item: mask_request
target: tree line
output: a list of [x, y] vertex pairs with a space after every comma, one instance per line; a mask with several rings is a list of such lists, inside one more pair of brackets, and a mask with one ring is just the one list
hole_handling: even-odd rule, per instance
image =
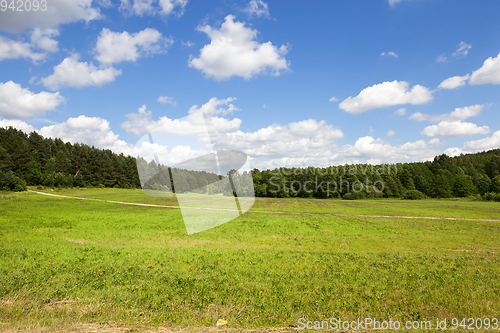
[[487, 200], [500, 201], [500, 148], [489, 151], [450, 157], [445, 154], [435, 157], [433, 161], [374, 165], [366, 164], [344, 165], [321, 168], [310, 167], [304, 168], [279, 168], [272, 170], [253, 170], [253, 178], [256, 196], [263, 197], [309, 197], [355, 199], [370, 198], [394, 198], [419, 199], [427, 197], [436, 198], [466, 197], [476, 195], [480, 195]]
[[35, 132], [28, 134], [16, 129], [10, 128], [0, 128], [0, 189], [19, 191], [25, 190], [27, 186], [68, 187], [107, 187], [136, 188], [140, 186], [135, 157], [118, 155], [109, 150], [103, 150], [83, 144], [77, 144], [66, 143], [59, 139], [45, 138]]
[[[500, 201], [500, 148], [488, 151], [451, 157], [444, 154], [435, 157], [433, 161], [374, 165], [366, 164], [343, 165], [320, 168], [316, 167], [294, 168], [277, 168], [273, 170], [252, 169], [253, 187], [256, 197], [306, 197], [351, 199], [372, 198], [403, 198], [407, 199], [464, 197], [478, 195], [487, 200]], [[0, 129], [0, 190], [23, 191], [28, 186], [65, 187], [99, 187], [142, 188], [136, 161], [143, 172], [152, 174], [142, 186], [154, 190], [167, 190], [175, 192], [197, 192], [200, 187], [204, 187], [204, 193], [230, 195], [236, 187], [241, 194], [252, 195], [250, 174], [233, 172], [230, 182], [221, 182], [225, 177], [205, 172], [181, 170], [174, 169], [175, 184], [172, 179], [172, 169], [143, 160], [78, 143], [66, 143], [59, 139], [45, 138], [35, 132], [28, 134], [10, 127]]]

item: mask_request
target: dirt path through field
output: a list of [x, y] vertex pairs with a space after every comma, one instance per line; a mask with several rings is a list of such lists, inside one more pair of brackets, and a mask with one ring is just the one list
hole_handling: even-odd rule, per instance
[[[4, 328], [0, 325], [0, 332], [9, 333], [18, 333], [22, 332], [29, 333], [66, 333], [70, 332], [87, 333], [129, 333], [133, 332], [138, 333], [251, 333], [283, 333], [298, 332], [297, 328], [290, 327], [258, 328], [238, 328], [198, 327], [158, 327], [136, 326], [129, 326], [112, 323], [105, 324], [89, 323], [56, 326], [39, 326], [39, 325]], [[323, 332], [334, 332], [331, 330], [327, 330]]]
[[[319, 213], [295, 212], [267, 211], [255, 210], [250, 210], [245, 213], [283, 214], [286, 215], [318, 215], [325, 216], [348, 217], [360, 217], [383, 218], [408, 219], [444, 220], [476, 221], [495, 222], [500, 222], [500, 220], [494, 219], [480, 219], [464, 218], [442, 217], [405, 216], [377, 215], [345, 214]], [[39, 194], [49, 196], [74, 199], [83, 200], [87, 200], [128, 205], [151, 207], [160, 208], [183, 209], [212, 210], [219, 211], [234, 211], [238, 212], [238, 210], [231, 209], [213, 208], [187, 207], [149, 204], [135, 203], [89, 198], [76, 197], [60, 195], [29, 190], [28, 191]]]

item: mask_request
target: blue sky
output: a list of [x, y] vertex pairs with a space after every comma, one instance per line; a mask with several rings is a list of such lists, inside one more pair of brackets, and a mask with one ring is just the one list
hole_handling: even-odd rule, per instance
[[436, 154], [446, 153], [450, 156], [500, 147], [500, 130], [498, 110], [500, 106], [500, 2], [494, 1], [430, 0], [283, 1], [109, 0], [48, 0], [39, 2], [39, 10], [17, 12], [6, 6], [0, 8], [0, 126], [11, 126], [72, 142], [80, 142], [136, 156], [152, 149], [169, 157], [170, 164], [199, 154], [195, 148], [178, 142], [154, 147], [135, 147], [141, 136], [154, 130], [178, 135], [189, 134], [189, 114], [201, 110], [210, 115], [217, 130], [213, 140], [221, 147], [242, 150], [252, 157], [252, 167], [267, 168], [282, 166], [333, 165], [358, 162], [406, 162], [432, 159]]

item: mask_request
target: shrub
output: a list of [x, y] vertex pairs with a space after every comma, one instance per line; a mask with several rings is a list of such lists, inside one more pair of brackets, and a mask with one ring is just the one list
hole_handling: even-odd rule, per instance
[[427, 196], [421, 192], [417, 190], [409, 190], [404, 194], [403, 198], [409, 200], [418, 200], [423, 199]]
[[26, 182], [18, 177], [11, 171], [5, 173], [1, 172], [0, 173], [0, 189], [14, 191], [24, 191], [27, 189], [26, 184]]
[[500, 202], [500, 194], [492, 192], [488, 192], [483, 195], [483, 199], [489, 201], [495, 201]]

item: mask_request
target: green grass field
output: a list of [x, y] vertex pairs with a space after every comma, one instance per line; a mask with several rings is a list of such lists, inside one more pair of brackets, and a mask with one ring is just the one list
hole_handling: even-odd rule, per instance
[[[299, 318], [314, 320], [372, 318], [383, 320], [434, 320], [438, 318], [500, 317], [500, 222], [398, 219], [344, 216], [298, 215], [248, 212], [241, 217], [215, 228], [188, 236], [179, 209], [144, 207], [43, 196], [35, 193], [2, 193], [0, 202], [0, 328], [36, 325], [58, 327], [80, 323], [107, 323], [111, 321], [122, 325], [212, 327], [220, 317], [226, 318], [229, 327], [239, 328], [296, 326]], [[500, 204], [493, 202], [458, 200], [424, 200], [420, 201], [380, 200], [349, 201], [335, 200], [257, 198], [253, 210], [346, 214], [362, 214], [500, 219]], [[76, 189], [50, 192], [64, 195], [163, 205], [176, 205], [175, 199], [146, 197], [140, 190], [106, 189]]]

